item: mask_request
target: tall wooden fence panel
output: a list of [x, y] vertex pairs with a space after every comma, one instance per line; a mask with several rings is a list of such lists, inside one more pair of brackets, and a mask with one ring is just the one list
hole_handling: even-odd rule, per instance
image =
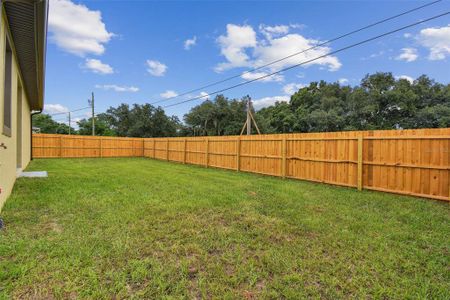
[[140, 156], [176, 162], [277, 176], [333, 184], [343, 186], [419, 196], [450, 201], [450, 128], [438, 129], [359, 131], [320, 133], [274, 134], [270, 135], [157, 138], [127, 138], [71, 136], [37, 134], [33, 136], [33, 157], [120, 157]]
[[62, 158], [91, 157], [126, 157], [143, 156], [143, 144], [144, 142], [142, 138], [103, 137], [97, 136], [60, 135], [54, 134], [33, 134], [32, 149], [33, 158]]

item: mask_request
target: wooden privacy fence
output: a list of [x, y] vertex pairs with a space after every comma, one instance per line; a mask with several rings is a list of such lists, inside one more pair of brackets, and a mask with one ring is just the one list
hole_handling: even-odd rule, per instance
[[32, 145], [32, 154], [34, 158], [55, 158], [92, 157], [128, 157], [143, 156], [143, 146], [144, 140], [140, 138], [105, 137], [95, 136], [64, 135], [54, 134], [33, 134]]
[[437, 129], [332, 132], [334, 133], [308, 133], [241, 136], [188, 137], [164, 138], [121, 138], [69, 136], [34, 134], [33, 151], [34, 157], [92, 157], [139, 156], [191, 164], [285, 177], [358, 188], [418, 196], [450, 201], [450, 128]]

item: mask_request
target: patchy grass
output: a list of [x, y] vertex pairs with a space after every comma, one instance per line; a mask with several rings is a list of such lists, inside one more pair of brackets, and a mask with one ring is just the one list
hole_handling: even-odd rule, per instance
[[244, 299], [267, 298], [279, 299], [318, 298], [425, 298], [450, 299], [449, 244], [449, 205], [442, 202], [310, 183], [143, 159], [80, 159], [36, 160], [30, 165], [29, 170], [48, 170], [49, 178], [41, 179], [20, 178], [2, 213], [7, 228], [0, 232], [0, 298], [213, 298]]

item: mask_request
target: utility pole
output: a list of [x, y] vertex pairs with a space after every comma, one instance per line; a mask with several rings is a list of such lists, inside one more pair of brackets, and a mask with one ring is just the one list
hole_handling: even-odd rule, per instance
[[69, 135], [71, 135], [71, 113], [69, 110], [68, 114], [69, 128]]
[[92, 114], [91, 118], [92, 124], [92, 136], [95, 136], [95, 119], [94, 102], [94, 94], [92, 91], [91, 99], [89, 100], [88, 101], [91, 106], [92, 110]]
[[240, 133], [241, 136], [246, 128], [247, 132], [247, 135], [251, 135], [252, 125], [251, 127], [252, 121], [259, 135], [261, 133], [254, 117], [253, 118], [252, 109], [252, 105], [250, 96], [248, 96], [246, 97], [247, 101], [247, 116], [246, 121], [244, 124]]
[[251, 122], [252, 124], [251, 115], [251, 98], [249, 97], [247, 97], [247, 118], [246, 122], [247, 126], [247, 135], [251, 135]]

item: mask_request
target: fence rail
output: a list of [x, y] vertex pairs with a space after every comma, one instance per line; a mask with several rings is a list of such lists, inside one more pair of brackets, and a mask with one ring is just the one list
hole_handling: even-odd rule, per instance
[[450, 128], [434, 129], [367, 131], [357, 131], [326, 133], [279, 134], [255, 136], [233, 136], [154, 138], [131, 138], [76, 136], [37, 134], [33, 135], [33, 156], [37, 158], [62, 157], [129, 157], [140, 156], [176, 162], [214, 167], [331, 184], [350, 187], [411, 195], [449, 201], [450, 197]]

